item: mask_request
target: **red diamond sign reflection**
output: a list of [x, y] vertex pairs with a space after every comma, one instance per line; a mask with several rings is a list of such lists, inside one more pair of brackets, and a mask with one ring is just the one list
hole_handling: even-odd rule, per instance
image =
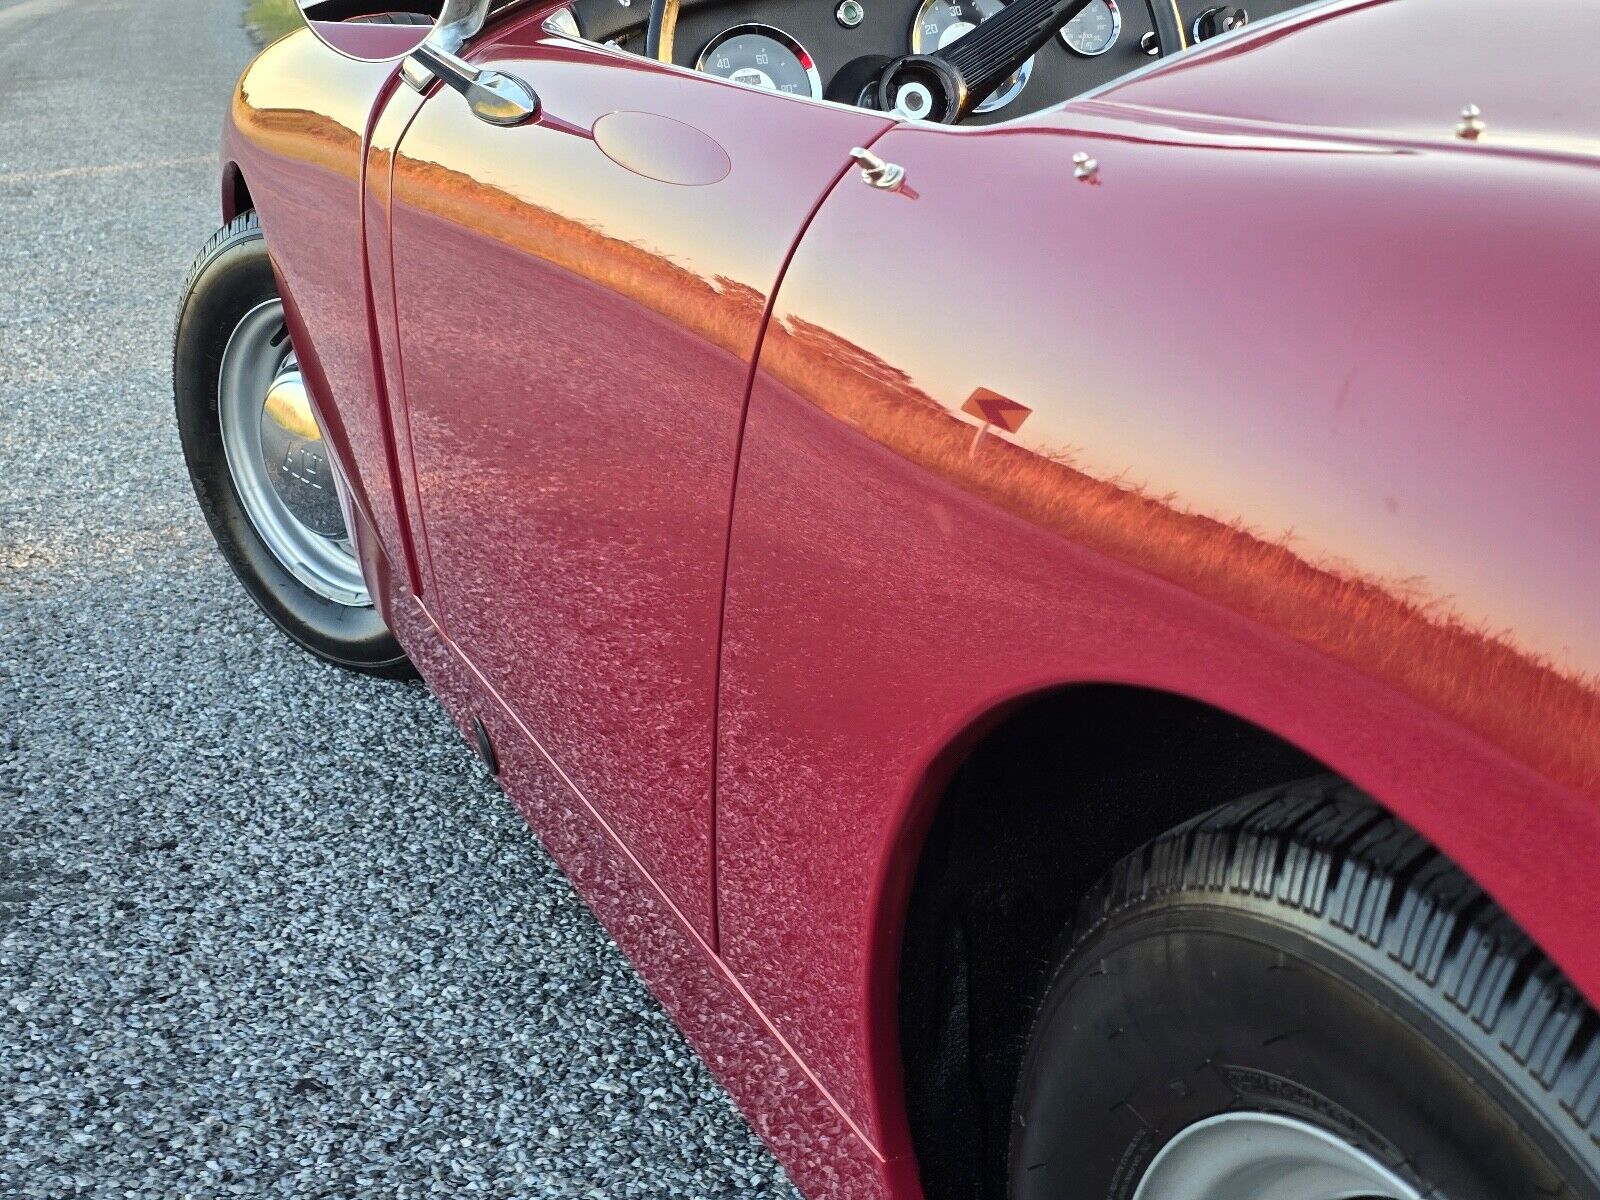
[[993, 425], [1006, 433], [1014, 433], [1018, 431], [1032, 410], [1025, 406], [985, 388], [978, 388], [962, 407], [962, 412], [976, 417], [986, 425]]
[[984, 433], [992, 426], [1008, 433], [1016, 433], [1033, 410], [986, 388], [977, 388], [962, 407], [962, 412], [975, 417], [981, 422], [969, 449], [969, 455], [974, 454]]

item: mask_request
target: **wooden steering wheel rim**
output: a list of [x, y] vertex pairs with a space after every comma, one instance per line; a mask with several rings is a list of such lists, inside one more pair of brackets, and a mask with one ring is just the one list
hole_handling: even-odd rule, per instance
[[673, 47], [681, 0], [651, 0], [647, 32], [646, 55], [666, 64], [673, 63]]

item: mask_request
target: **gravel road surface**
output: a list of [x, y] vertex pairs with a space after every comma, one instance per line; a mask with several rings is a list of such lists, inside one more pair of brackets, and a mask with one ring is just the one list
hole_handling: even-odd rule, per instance
[[189, 490], [172, 421], [168, 360], [174, 307], [191, 256], [218, 222], [214, 154], [229, 87], [250, 53], [234, 0], [0, 0], [0, 1197], [418, 1196], [659, 1197], [793, 1196], [788, 1183], [420, 686], [358, 680], [301, 655], [254, 610], [211, 545]]

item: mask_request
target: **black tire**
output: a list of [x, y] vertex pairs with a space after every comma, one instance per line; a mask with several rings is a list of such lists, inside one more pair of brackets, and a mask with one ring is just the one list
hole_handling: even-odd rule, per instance
[[1009, 1153], [1009, 1194], [1016, 1200], [1130, 1200], [1152, 1159], [1176, 1133], [1207, 1117], [1250, 1109], [1300, 1119], [1355, 1145], [1427, 1196], [1451, 1200], [1590, 1200], [1600, 1196], [1600, 1041], [1594, 1011], [1485, 894], [1411, 830], [1347, 784], [1324, 777], [1234, 802], [1157, 839], [1119, 864], [1086, 898], [1068, 951], [1040, 1007], [1021, 1069]]
[[279, 294], [256, 213], [247, 211], [214, 234], [197, 257], [189, 275], [175, 333], [173, 370], [177, 423], [189, 472], [200, 507], [223, 556], [256, 603], [289, 637], [316, 656], [347, 669], [390, 678], [414, 678], [414, 668], [375, 608], [343, 605], [317, 594], [289, 573], [268, 548], [249, 519], [228, 469], [218, 416], [218, 384], [222, 358], [233, 330], [248, 312]]

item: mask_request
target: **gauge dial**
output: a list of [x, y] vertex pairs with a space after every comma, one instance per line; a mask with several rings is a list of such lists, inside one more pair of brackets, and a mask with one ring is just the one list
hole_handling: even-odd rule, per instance
[[1091, 0], [1090, 4], [1082, 10], [1060, 30], [1060, 36], [1067, 47], [1080, 56], [1092, 57], [1104, 54], [1116, 43], [1121, 29], [1121, 16], [1115, 0]]
[[[1003, 9], [1003, 0], [924, 0], [914, 18], [910, 40], [912, 54], [927, 54], [948, 46]], [[999, 85], [975, 110], [979, 114], [995, 111], [1011, 102], [1022, 90], [1030, 76], [1034, 61], [1031, 57], [1014, 74]]]
[[757, 23], [733, 26], [714, 37], [702, 52], [696, 65], [696, 69], [745, 85], [772, 91], [821, 99], [823, 94], [820, 76], [810, 55], [796, 39], [776, 27]]

